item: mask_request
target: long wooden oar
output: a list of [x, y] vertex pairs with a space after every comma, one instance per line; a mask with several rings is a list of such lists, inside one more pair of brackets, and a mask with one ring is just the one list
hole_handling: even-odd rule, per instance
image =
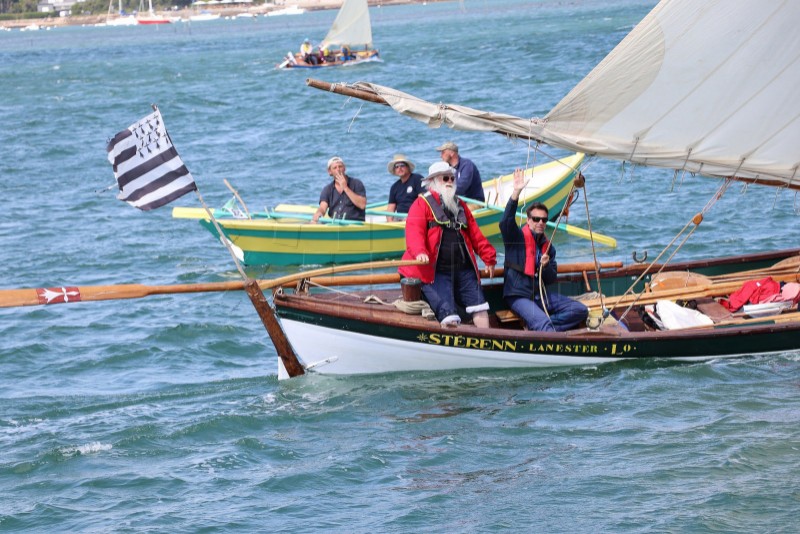
[[739, 282], [771, 276], [791, 275], [800, 271], [800, 256], [793, 256], [782, 260], [769, 267], [712, 276], [708, 276], [689, 271], [666, 271], [653, 275], [650, 284], [650, 290], [655, 291], [670, 289], [685, 288], [732, 282]]
[[[615, 238], [594, 232], [589, 231], [575, 226], [560, 222], [557, 226], [558, 229], [574, 236], [589, 240], [593, 240], [616, 249], [617, 243]], [[483, 207], [494, 211], [505, 212], [504, 208], [500, 206], [494, 205], [484, 201], [479, 201], [465, 197], [459, 196], [460, 199], [467, 203]], [[547, 220], [547, 226], [551, 228], [556, 228], [556, 223]], [[521, 213], [516, 213], [515, 216], [525, 218], [527, 214]]]
[[[388, 273], [384, 274], [372, 274], [341, 276], [335, 276], [315, 277], [309, 278], [309, 282], [315, 284], [322, 286], [364, 286], [397, 283], [400, 281], [400, 275], [396, 273]], [[575, 262], [577, 263], [558, 264], [557, 268], [558, 274], [593, 272], [596, 266], [590, 262]], [[606, 262], [598, 264], [600, 269], [614, 269], [623, 267], [623, 262], [619, 261], [613, 262]], [[496, 267], [494, 271], [494, 278], [502, 278], [504, 275], [504, 267]], [[482, 278], [489, 278], [483, 269], [480, 274]], [[292, 287], [294, 282], [283, 284], [283, 287]]]
[[[743, 281], [733, 281], [731, 282], [721, 282], [689, 287], [667, 289], [636, 295], [629, 295], [621, 298], [607, 297], [603, 301], [596, 299], [581, 302], [591, 309], [599, 308], [603, 305], [617, 307], [627, 306], [631, 304], [652, 304], [660, 300], [688, 300], [707, 297], [718, 297], [730, 294], [741, 287]], [[772, 276], [776, 281], [791, 282], [800, 282], [800, 273], [790, 273]]]
[[715, 281], [730, 281], [734, 279], [739, 279], [743, 277], [750, 278], [754, 278], [760, 276], [769, 276], [775, 273], [780, 274], [789, 274], [792, 272], [800, 271], [800, 256], [792, 256], [779, 261], [770, 267], [768, 267], [708, 277]]
[[[244, 290], [244, 281], [231, 281], [193, 284], [158, 285], [127, 284], [100, 286], [67, 286], [48, 288], [33, 288], [0, 290], [0, 308], [45, 305], [52, 304], [141, 298], [156, 295], [230, 291]], [[293, 274], [270, 280], [256, 280], [261, 290], [279, 287], [290, 287], [299, 280], [306, 279], [318, 284], [328, 286], [352, 286], [396, 283], [401, 278], [396, 273], [341, 276], [334, 277], [330, 275], [356, 270], [379, 269], [418, 264], [416, 260], [388, 260], [348, 265], [326, 267]], [[594, 264], [589, 262], [558, 264], [558, 270], [560, 274], [594, 271]], [[600, 269], [612, 269], [622, 267], [622, 261], [600, 263]], [[495, 269], [495, 278], [503, 277], [503, 268], [499, 267]]]
[[[35, 288], [0, 290], [0, 308], [45, 305], [51, 304], [140, 298], [154, 295], [242, 290], [246, 286], [243, 281], [166, 285], [152, 285], [130, 284], [99, 286], [66, 286], [50, 288]], [[338, 265], [301, 272], [269, 280], [257, 280], [258, 286], [263, 290], [277, 287], [308, 278], [358, 270], [379, 269], [419, 264], [417, 260], [387, 260], [346, 265]]]

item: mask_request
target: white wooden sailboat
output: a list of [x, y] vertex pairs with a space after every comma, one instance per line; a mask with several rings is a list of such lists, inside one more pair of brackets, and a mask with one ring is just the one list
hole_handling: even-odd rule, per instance
[[[349, 65], [374, 61], [381, 61], [378, 50], [373, 47], [372, 32], [367, 0], [344, 0], [328, 33], [318, 47], [319, 52], [307, 57], [300, 53], [293, 53], [289, 52], [283, 62], [276, 66], [280, 69], [307, 68], [318, 68]], [[323, 54], [326, 49], [329, 53]]]
[[[592, 71], [543, 118], [521, 118], [452, 105], [427, 102], [391, 88], [368, 83], [327, 87], [332, 91], [385, 104], [432, 127], [444, 125], [461, 130], [495, 132], [514, 138], [529, 139], [594, 156], [694, 173], [724, 181], [711, 203], [690, 221], [696, 226], [732, 180], [800, 191], [800, 101], [795, 94], [800, 82], [800, 3], [747, 0], [662, 0], [596, 68]], [[534, 332], [504, 327], [499, 314], [491, 329], [465, 324], [453, 329], [395, 310], [392, 306], [363, 300], [365, 292], [314, 293], [303, 287], [274, 292], [276, 310], [287, 338], [301, 366], [322, 373], [338, 374], [493, 367], [522, 367], [596, 364], [625, 358], [695, 360], [800, 351], [800, 312], [793, 298], [786, 308], [771, 308], [768, 315], [730, 314], [718, 299], [768, 275], [778, 282], [800, 283], [800, 260], [797, 249], [783, 253], [764, 251], [760, 257], [737, 255], [721, 260], [642, 264], [628, 281], [630, 272], [597, 273], [597, 281], [560, 275], [559, 291], [568, 295], [585, 281], [586, 291], [599, 291], [606, 298], [585, 303], [600, 314], [596, 323], [565, 332]], [[693, 301], [708, 308], [707, 322], [690, 326], [665, 327], [644, 323], [644, 305], [665, 301], [672, 306]], [[662, 285], [655, 275], [660, 271], [678, 273], [678, 285]], [[502, 292], [502, 284], [484, 284], [488, 300]], [[399, 286], [381, 297], [386, 304], [401, 295]], [[779, 230], [797, 233], [796, 227], [786, 226]], [[769, 254], [771, 263], [757, 264]], [[722, 271], [702, 271], [712, 266]]]

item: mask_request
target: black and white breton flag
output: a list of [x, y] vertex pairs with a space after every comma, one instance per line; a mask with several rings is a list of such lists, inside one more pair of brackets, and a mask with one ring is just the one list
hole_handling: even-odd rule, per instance
[[191, 191], [197, 190], [196, 183], [175, 149], [166, 130], [160, 113], [157, 108], [154, 112], [114, 136], [107, 146], [108, 158], [113, 167], [114, 174], [120, 191], [117, 198], [145, 211], [161, 207]]

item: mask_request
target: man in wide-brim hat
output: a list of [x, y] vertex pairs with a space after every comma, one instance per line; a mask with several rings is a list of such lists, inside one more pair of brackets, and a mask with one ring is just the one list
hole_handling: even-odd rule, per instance
[[[387, 169], [389, 173], [398, 177], [397, 181], [393, 183], [390, 189], [387, 211], [392, 212], [407, 213], [411, 205], [424, 190], [422, 183], [423, 177], [419, 174], [413, 173], [415, 166], [404, 154], [397, 154], [387, 163]], [[392, 218], [392, 220], [403, 220], [400, 218]]]

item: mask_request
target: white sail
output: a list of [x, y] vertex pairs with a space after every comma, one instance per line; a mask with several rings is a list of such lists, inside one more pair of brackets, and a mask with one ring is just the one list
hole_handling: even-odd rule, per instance
[[800, 159], [800, 100], [797, 96], [800, 78], [800, 1], [718, 0], [714, 1], [672, 0], [662, 2], [581, 82], [539, 124], [542, 138], [547, 142], [608, 157], [650, 165], [669, 167], [711, 175], [800, 182], [797, 170]]
[[352, 48], [361, 47], [372, 48], [372, 33], [367, 0], [344, 0], [342, 5], [329, 31], [321, 45], [334, 47], [346, 45]]
[[525, 119], [451, 105], [433, 104], [395, 90], [370, 84], [357, 84], [382, 96], [396, 110], [436, 127], [443, 124], [457, 129], [477, 131], [495, 131], [514, 136], [535, 138], [551, 145], [588, 154], [699, 173], [800, 189], [800, 99], [797, 95], [800, 79], [800, 4], [797, 0], [662, 0], [643, 21], [544, 118]]

